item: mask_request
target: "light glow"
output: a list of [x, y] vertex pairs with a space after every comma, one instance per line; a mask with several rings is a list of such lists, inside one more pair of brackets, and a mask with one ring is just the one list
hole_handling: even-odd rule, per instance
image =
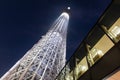
[[68, 20], [69, 18], [69, 14], [65, 12], [64, 12], [60, 15], [66, 17]]
[[120, 36], [120, 27], [116, 26], [115, 26], [111, 32], [113, 33], [116, 38], [119, 34]]
[[72, 8], [69, 7], [66, 9], [70, 10]]

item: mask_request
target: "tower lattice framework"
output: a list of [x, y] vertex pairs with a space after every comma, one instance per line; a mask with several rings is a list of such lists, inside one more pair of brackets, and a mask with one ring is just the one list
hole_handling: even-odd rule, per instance
[[66, 40], [67, 28], [69, 20], [69, 15], [65, 12], [63, 12], [54, 23], [51, 28], [46, 34], [47, 35], [42, 36], [42, 38], [21, 58], [7, 73], [2, 76], [0, 80], [54, 80], [55, 78], [58, 74], [65, 64], [66, 58]]

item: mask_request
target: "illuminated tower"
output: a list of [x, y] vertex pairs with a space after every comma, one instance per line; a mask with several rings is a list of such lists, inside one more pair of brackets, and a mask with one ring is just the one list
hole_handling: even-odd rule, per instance
[[51, 28], [46, 34], [47, 35], [42, 36], [42, 37], [38, 42], [38, 43], [33, 46], [16, 64], [4, 75], [3, 76], [0, 80], [54, 80], [55, 78], [58, 74], [65, 64], [66, 58], [66, 40], [67, 28], [69, 19], [69, 15], [65, 12], [63, 12], [54, 23]]

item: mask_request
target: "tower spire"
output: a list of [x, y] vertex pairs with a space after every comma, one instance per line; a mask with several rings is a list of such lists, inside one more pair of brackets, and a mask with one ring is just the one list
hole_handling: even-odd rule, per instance
[[69, 16], [68, 13], [64, 12], [63, 12], [54, 23], [51, 28], [46, 34], [46, 35], [41, 38], [38, 42], [38, 43], [33, 46], [16, 64], [4, 75], [1, 78], [1, 80], [54, 80], [55, 78], [58, 74], [65, 64], [66, 58], [66, 40], [67, 28], [69, 20]]

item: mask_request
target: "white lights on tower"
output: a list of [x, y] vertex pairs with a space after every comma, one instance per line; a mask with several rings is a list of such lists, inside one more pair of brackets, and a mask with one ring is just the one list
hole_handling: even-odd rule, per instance
[[65, 64], [66, 58], [66, 42], [67, 28], [69, 20], [69, 15], [65, 12], [63, 12], [54, 23], [49, 31], [39, 40], [37, 44], [36, 44], [20, 59], [6, 74], [2, 76], [0, 80], [54, 80], [55, 78], [61, 70]]

